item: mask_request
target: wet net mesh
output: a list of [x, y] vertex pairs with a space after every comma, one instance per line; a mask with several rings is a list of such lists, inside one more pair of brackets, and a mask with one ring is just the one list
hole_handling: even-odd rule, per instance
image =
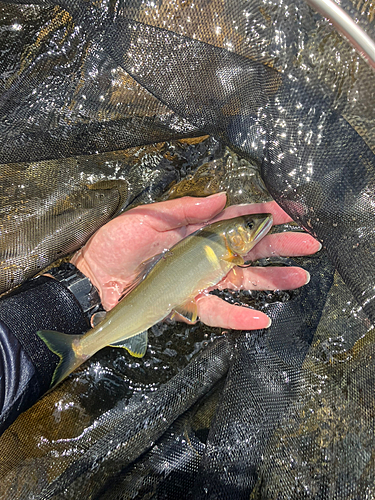
[[[150, 330], [150, 346], [144, 360], [135, 360], [115, 349], [105, 348], [21, 417], [0, 437], [0, 497], [4, 499], [281, 499], [370, 499], [375, 497], [375, 365], [375, 230], [375, 73], [331, 24], [302, 1], [245, 0], [107, 1], [42, 0], [33, 4], [0, 3], [0, 162], [1, 293], [8, 290], [81, 246], [97, 228], [117, 214], [135, 205], [186, 195], [205, 195], [226, 189], [231, 204], [273, 198], [302, 226], [325, 245], [317, 256], [300, 259], [268, 259], [260, 264], [302, 265], [313, 277], [307, 286], [291, 292], [221, 292], [226, 300], [262, 308], [274, 319], [268, 331], [226, 333], [200, 325], [158, 324]], [[375, 8], [371, 0], [341, 1], [341, 7], [374, 39]]]

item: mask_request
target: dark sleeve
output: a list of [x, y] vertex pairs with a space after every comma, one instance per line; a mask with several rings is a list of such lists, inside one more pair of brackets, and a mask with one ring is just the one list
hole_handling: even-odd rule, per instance
[[58, 357], [48, 349], [44, 342], [35, 334], [39, 330], [54, 330], [70, 334], [82, 333], [88, 330], [88, 325], [82, 310], [74, 295], [60, 283], [50, 278], [42, 276], [27, 283], [17, 292], [0, 300], [0, 435], [14, 421], [19, 414], [31, 406], [49, 389], [53, 373], [58, 361]]

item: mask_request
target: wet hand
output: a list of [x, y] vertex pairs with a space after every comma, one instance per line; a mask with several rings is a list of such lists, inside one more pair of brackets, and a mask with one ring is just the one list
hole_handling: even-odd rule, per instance
[[[205, 198], [196, 198], [186, 197], [174, 200], [136, 207], [112, 220], [97, 231], [83, 248], [73, 256], [72, 263], [84, 273], [98, 289], [104, 308], [108, 310], [116, 305], [124, 290], [134, 279], [138, 268], [141, 263], [171, 247], [183, 238], [200, 228], [206, 223], [252, 213], [273, 213], [274, 224], [282, 224], [291, 221], [290, 217], [274, 202], [229, 207], [223, 211], [226, 201], [226, 195], [222, 193]], [[249, 268], [234, 268], [215, 288], [271, 290], [281, 290], [298, 288], [309, 282], [309, 274], [299, 267], [269, 267], [263, 268], [251, 267]], [[207, 325], [226, 328], [247, 330], [265, 328], [270, 324], [269, 318], [262, 312], [229, 304], [218, 297], [209, 294], [207, 290], [196, 297], [199, 319]], [[312, 254], [320, 249], [320, 244], [307, 233], [286, 232], [265, 236], [247, 256], [245, 260], [254, 260], [274, 255], [285, 256], [299, 256]]]

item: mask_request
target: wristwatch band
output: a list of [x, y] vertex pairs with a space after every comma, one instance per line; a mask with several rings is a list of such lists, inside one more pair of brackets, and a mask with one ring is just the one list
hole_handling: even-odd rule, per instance
[[80, 305], [86, 317], [90, 321], [92, 315], [102, 308], [99, 293], [95, 287], [88, 278], [71, 263], [64, 263], [57, 267], [48, 270], [46, 274], [51, 276], [65, 286], [73, 294]]

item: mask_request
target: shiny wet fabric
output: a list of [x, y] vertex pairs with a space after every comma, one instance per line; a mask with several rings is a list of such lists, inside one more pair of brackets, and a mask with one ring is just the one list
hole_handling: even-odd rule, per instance
[[[374, 314], [374, 211], [375, 143], [374, 72], [332, 25], [303, 1], [151, 2], [92, 2], [43, 0], [32, 5], [2, 4], [4, 16], [0, 28], [0, 153], [2, 160], [2, 234], [15, 234], [1, 249], [7, 289], [39, 270], [31, 256], [41, 256], [39, 266], [77, 247], [57, 245], [56, 229], [63, 226], [69, 236], [82, 211], [89, 218], [75, 243], [78, 247], [97, 226], [133, 204], [161, 200], [189, 184], [189, 194], [203, 190], [229, 190], [235, 203], [254, 199], [240, 176], [256, 169], [272, 197], [303, 227], [322, 242], [327, 251], [304, 265], [313, 267], [311, 284], [299, 293], [221, 293], [225, 300], [273, 310], [275, 331], [235, 334], [210, 329], [162, 324], [150, 331], [150, 348], [144, 359], [136, 362], [114, 349], [105, 349], [22, 416], [1, 436], [0, 498], [166, 499], [170, 498], [351, 499], [374, 497]], [[375, 38], [373, 3], [342, 0], [340, 5], [370, 37]], [[216, 378], [204, 377], [208, 358], [217, 369]], [[19, 234], [28, 234], [26, 249]], [[104, 190], [102, 181], [116, 181]], [[138, 403], [143, 413], [136, 419]], [[196, 139], [209, 133], [210, 139]]]

